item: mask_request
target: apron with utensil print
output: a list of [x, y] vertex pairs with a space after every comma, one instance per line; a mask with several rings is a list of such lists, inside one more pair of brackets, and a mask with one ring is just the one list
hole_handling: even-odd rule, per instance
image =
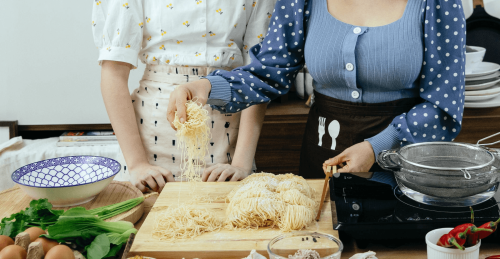
[[[410, 110], [414, 106], [418, 103], [418, 99], [410, 98], [381, 103], [356, 103], [340, 100], [314, 92], [314, 103], [311, 108], [309, 114], [301, 150], [299, 174], [303, 177], [308, 179], [321, 178], [325, 177], [322, 166], [325, 161], [340, 154], [347, 148], [355, 144], [362, 142], [366, 139], [374, 136], [386, 129], [395, 117]], [[369, 172], [383, 171], [376, 163]]]

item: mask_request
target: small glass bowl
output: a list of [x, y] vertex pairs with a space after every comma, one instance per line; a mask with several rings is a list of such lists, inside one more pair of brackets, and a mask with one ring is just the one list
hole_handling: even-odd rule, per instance
[[337, 238], [331, 235], [305, 231], [298, 231], [280, 235], [272, 239], [268, 244], [267, 249], [270, 259], [288, 259], [290, 255], [294, 255], [299, 250], [314, 250], [318, 252], [322, 259], [340, 259], [343, 248], [342, 242]]

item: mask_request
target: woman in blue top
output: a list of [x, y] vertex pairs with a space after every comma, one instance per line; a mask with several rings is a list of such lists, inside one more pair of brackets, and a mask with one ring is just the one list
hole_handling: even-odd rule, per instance
[[[314, 81], [314, 103], [309, 115], [301, 156], [300, 174], [308, 178], [324, 177], [323, 166], [347, 163], [339, 172], [368, 172], [374, 164], [376, 155], [381, 151], [412, 143], [431, 141], [452, 141], [460, 131], [464, 104], [465, 34], [465, 20], [460, 0], [349, 0], [279, 0], [276, 5], [268, 32], [263, 42], [251, 48], [252, 63], [231, 71], [217, 70], [205, 79], [180, 86], [173, 95], [167, 116], [172, 122], [176, 110], [181, 117], [185, 117], [185, 101], [196, 96], [201, 103], [205, 101], [222, 112], [229, 113], [238, 112], [252, 105], [269, 101], [288, 92], [297, 73], [306, 62]], [[223, 170], [212, 170], [206, 174], [222, 174]]]

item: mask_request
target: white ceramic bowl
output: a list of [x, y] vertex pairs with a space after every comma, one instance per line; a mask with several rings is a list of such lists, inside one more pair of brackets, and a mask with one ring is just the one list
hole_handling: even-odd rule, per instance
[[110, 158], [91, 156], [71, 156], [45, 160], [29, 164], [18, 169], [12, 174], [12, 180], [17, 183], [24, 192], [33, 199], [39, 199], [46, 198], [55, 207], [76, 206], [90, 201], [111, 183], [116, 174], [120, 171], [121, 165], [116, 161]]
[[427, 258], [430, 259], [478, 259], [479, 255], [479, 250], [481, 243], [480, 241], [476, 246], [465, 248], [465, 250], [460, 250], [457, 248], [447, 248], [436, 245], [440, 237], [445, 234], [449, 233], [453, 228], [439, 228], [431, 231], [427, 233], [426, 237], [427, 251]]
[[468, 74], [472, 73], [477, 66], [479, 64], [482, 62], [486, 51], [486, 49], [482, 47], [472, 46], [468, 46], [466, 47], [475, 50], [474, 52], [466, 52], [466, 58], [465, 73]]

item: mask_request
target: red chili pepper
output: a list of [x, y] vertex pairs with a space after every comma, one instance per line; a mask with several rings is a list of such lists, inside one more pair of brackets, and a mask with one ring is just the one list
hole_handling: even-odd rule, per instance
[[485, 236], [487, 236], [493, 232], [493, 230], [484, 228], [471, 228], [471, 229], [467, 236], [467, 245], [469, 246], [473, 246], [477, 244], [479, 242], [480, 236], [481, 235], [488, 234]]
[[472, 227], [475, 227], [475, 225], [471, 223], [467, 223], [457, 226], [449, 232], [450, 234], [454, 236], [459, 233], [463, 232], [467, 229], [471, 230]]
[[449, 232], [449, 233], [455, 236], [459, 233], [463, 232], [467, 229], [469, 229], [469, 232], [468, 230], [467, 235], [471, 235], [475, 234], [479, 232], [492, 232], [492, 230], [485, 228], [477, 228], [474, 224], [468, 223], [457, 226]]
[[500, 218], [495, 222], [491, 221], [491, 222], [486, 223], [480, 226], [480, 228], [488, 229], [493, 230], [490, 232], [485, 232], [479, 233], [479, 239], [483, 239], [487, 237], [497, 230], [498, 226], [500, 222]]
[[494, 256], [490, 256], [484, 259], [500, 259], [500, 255], [492, 255]]
[[438, 246], [447, 247], [451, 247], [455, 246], [463, 251], [464, 249], [456, 240], [452, 235], [448, 233], [440, 237], [439, 241], [437, 243]]
[[479, 233], [473, 233], [475, 234], [471, 234], [467, 236], [467, 243], [466, 241], [467, 246], [472, 246], [476, 245], [479, 241]]
[[490, 233], [494, 231], [493, 230], [485, 228], [478, 228], [474, 225], [470, 223], [466, 223], [459, 226], [458, 226], [449, 232], [451, 234], [456, 237], [457, 234], [462, 232], [469, 227], [469, 231], [467, 233], [467, 244], [471, 246], [477, 245], [479, 238], [480, 235], [485, 233], [492, 234]]
[[455, 235], [454, 236], [457, 242], [460, 246], [462, 246], [466, 243], [467, 239], [467, 233], [470, 231], [471, 227], [467, 227], [463, 232], [460, 232]]

